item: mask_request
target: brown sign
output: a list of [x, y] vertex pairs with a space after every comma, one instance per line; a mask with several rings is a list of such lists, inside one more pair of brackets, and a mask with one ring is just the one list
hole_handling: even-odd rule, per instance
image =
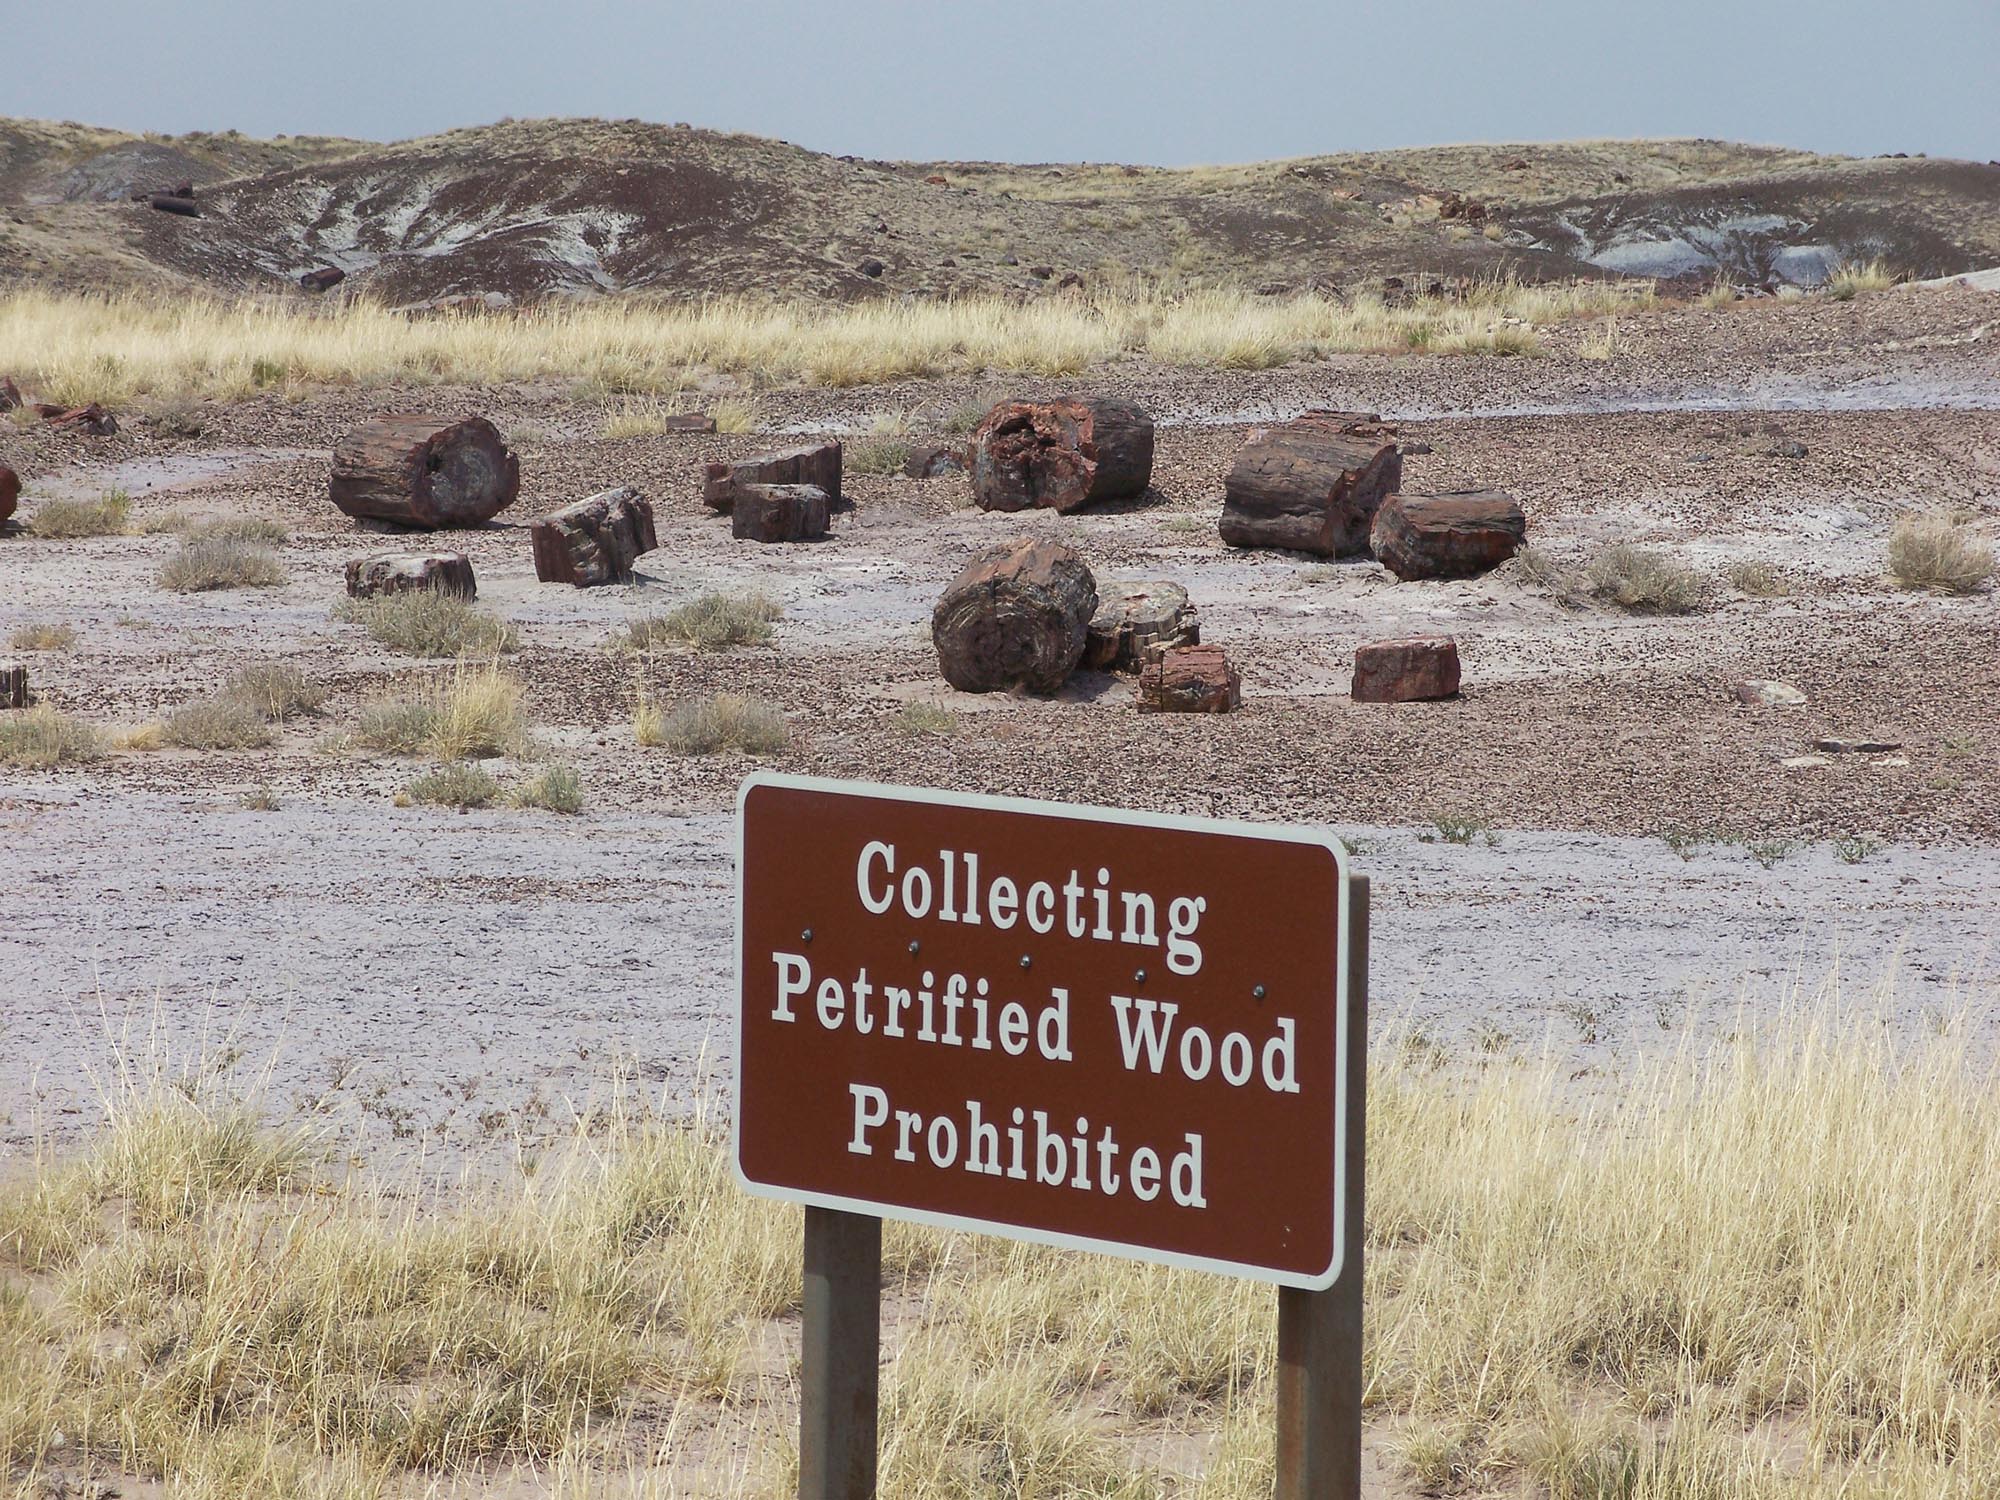
[[1323, 1289], [1340, 1274], [1344, 1240], [1347, 856], [1335, 840], [1305, 831], [762, 774], [745, 782], [740, 799], [736, 1163], [750, 1190], [811, 1205], [957, 1226]]

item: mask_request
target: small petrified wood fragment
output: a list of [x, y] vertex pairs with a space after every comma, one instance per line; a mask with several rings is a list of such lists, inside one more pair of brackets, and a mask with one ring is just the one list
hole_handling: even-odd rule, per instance
[[652, 506], [639, 492], [624, 486], [596, 494], [532, 522], [530, 537], [537, 580], [585, 587], [631, 581], [635, 559], [657, 546]]
[[963, 451], [952, 445], [921, 444], [912, 447], [903, 471], [906, 477], [917, 479], [937, 478], [967, 472]]
[[1511, 496], [1496, 490], [1470, 490], [1429, 495], [1390, 494], [1382, 503], [1372, 526], [1372, 548], [1377, 558], [1402, 580], [1468, 578], [1487, 572], [1514, 555], [1525, 540], [1526, 523], [1521, 507]]
[[1365, 644], [1357, 648], [1351, 693], [1355, 702], [1394, 702], [1449, 698], [1458, 693], [1460, 686], [1460, 665], [1455, 641], [1447, 636], [1389, 640]]
[[379, 554], [347, 560], [345, 570], [347, 595], [361, 597], [429, 590], [469, 600], [476, 598], [475, 576], [469, 558], [461, 552], [420, 554]]
[[16, 509], [21, 488], [19, 477], [12, 468], [0, 464], [0, 527], [10, 520]]
[[1151, 479], [1154, 451], [1153, 420], [1133, 402], [1113, 398], [1060, 398], [1048, 401], [1002, 401], [989, 410], [968, 443], [974, 500], [984, 510], [1010, 512], [1037, 507], [1068, 511], [1090, 502], [1123, 499], [1143, 494]]
[[824, 491], [815, 484], [745, 484], [737, 487], [731, 513], [732, 536], [767, 543], [795, 542], [824, 536], [828, 529], [829, 501]]
[[36, 403], [33, 409], [46, 426], [73, 428], [97, 437], [115, 435], [119, 430], [116, 418], [95, 402], [83, 406], [66, 408], [55, 403]]
[[1168, 581], [1114, 583], [1100, 586], [1098, 607], [1089, 625], [1083, 665], [1100, 670], [1137, 671], [1146, 661], [1149, 648], [1198, 644], [1199, 623], [1184, 586]]
[[1228, 712], [1240, 705], [1240, 680], [1221, 648], [1210, 644], [1156, 649], [1139, 672], [1139, 707], [1142, 712]]
[[1372, 417], [1350, 413], [1310, 412], [1285, 425], [1252, 430], [1225, 480], [1225, 504], [1219, 527], [1222, 540], [1232, 546], [1299, 550], [1325, 556], [1354, 556], [1367, 552], [1373, 519], [1383, 499], [1400, 485], [1401, 461], [1391, 430]]
[[367, 422], [340, 437], [334, 448], [328, 498], [347, 515], [418, 529], [480, 526], [513, 502], [519, 489], [519, 464], [491, 422], [479, 417], [452, 420], [423, 415], [388, 415]]
[[829, 505], [839, 505], [841, 492], [842, 448], [838, 441], [827, 441], [761, 453], [738, 460], [710, 462], [706, 465], [703, 496], [705, 503], [722, 512], [731, 511], [739, 487], [752, 484], [771, 485], [807, 484], [817, 486], [825, 494]]
[[1080, 662], [1098, 597], [1091, 569], [1074, 550], [1053, 541], [1025, 541], [990, 551], [973, 560], [951, 583], [933, 610], [932, 634], [942, 673], [952, 686], [962, 691], [987, 692], [1021, 688], [1044, 695], [1058, 690]]
[[27, 669], [22, 662], [0, 661], [0, 709], [12, 709], [25, 708], [29, 703]]

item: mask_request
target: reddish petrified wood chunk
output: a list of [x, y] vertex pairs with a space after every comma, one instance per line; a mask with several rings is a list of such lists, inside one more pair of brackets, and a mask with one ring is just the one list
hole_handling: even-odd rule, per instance
[[583, 587], [631, 581], [635, 559], [657, 546], [652, 506], [639, 492], [626, 486], [598, 493], [532, 522], [530, 536], [537, 579]]
[[18, 409], [24, 404], [19, 388], [11, 378], [0, 375], [0, 413]]
[[1139, 673], [1139, 707], [1142, 712], [1229, 712], [1240, 704], [1240, 679], [1221, 648], [1210, 644], [1155, 649]]
[[1378, 559], [1402, 580], [1466, 578], [1485, 573], [1514, 555], [1525, 540], [1525, 516], [1512, 496], [1496, 490], [1471, 490], [1428, 495], [1388, 495], [1377, 512], [1372, 529], [1372, 548]]
[[673, 413], [661, 417], [661, 427], [664, 432], [680, 433], [685, 432], [711, 434], [716, 431], [716, 419], [705, 413]]
[[988, 692], [1020, 688], [1043, 694], [1056, 692], [1075, 669], [1083, 655], [1098, 596], [1092, 572], [1075, 551], [1054, 541], [1025, 541], [987, 552], [971, 562], [948, 587], [933, 611], [932, 633], [942, 673], [952, 686], [963, 691]]
[[984, 510], [1010, 512], [1036, 507], [1068, 511], [1089, 502], [1127, 498], [1142, 494], [1150, 482], [1154, 452], [1153, 420], [1133, 402], [1113, 398], [1060, 398], [1048, 401], [1003, 401], [990, 409], [972, 435], [969, 448], [974, 500]]
[[767, 543], [795, 542], [824, 536], [828, 529], [829, 503], [825, 492], [815, 484], [745, 484], [736, 488], [731, 517], [733, 537]]
[[1357, 648], [1351, 693], [1355, 702], [1393, 702], [1448, 698], [1458, 693], [1460, 685], [1460, 665], [1455, 641], [1447, 636], [1390, 640], [1365, 644]]
[[722, 512], [731, 511], [739, 487], [752, 484], [769, 485], [816, 485], [825, 495], [830, 506], [839, 504], [841, 493], [842, 446], [836, 440], [765, 452], [734, 461], [711, 462], [706, 465], [703, 496], [705, 503]]
[[0, 465], [0, 525], [4, 525], [12, 516], [16, 509], [21, 488], [19, 477], [14, 470], [4, 465]]
[[453, 420], [424, 415], [388, 415], [371, 420], [343, 435], [334, 447], [328, 498], [348, 516], [420, 529], [480, 526], [513, 502], [519, 489], [519, 464], [491, 422], [478, 416]]
[[345, 566], [346, 592], [355, 598], [429, 589], [468, 600], [476, 597], [475, 575], [468, 557], [461, 552], [422, 554], [377, 554], [348, 560]]
[[1151, 648], [1197, 644], [1199, 637], [1199, 620], [1183, 586], [1169, 581], [1100, 584], [1097, 610], [1089, 624], [1083, 664], [1096, 669], [1134, 671], [1141, 669]]
[[1252, 430], [1226, 478], [1224, 508], [1219, 527], [1222, 540], [1232, 546], [1289, 549], [1329, 556], [1354, 556], [1367, 552], [1372, 522], [1383, 499], [1400, 485], [1401, 463], [1392, 430], [1370, 415], [1311, 411], [1286, 425]]
[[117, 419], [96, 403], [67, 408], [53, 403], [36, 403], [32, 408], [46, 425], [52, 427], [71, 427], [95, 436], [108, 436], [118, 432]]
[[903, 471], [906, 477], [921, 479], [937, 478], [967, 472], [963, 452], [954, 446], [925, 444], [913, 446]]

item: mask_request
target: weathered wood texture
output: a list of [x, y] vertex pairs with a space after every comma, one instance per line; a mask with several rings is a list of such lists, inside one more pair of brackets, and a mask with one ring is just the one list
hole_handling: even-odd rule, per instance
[[1253, 430], [1226, 477], [1224, 510], [1218, 527], [1223, 541], [1232, 546], [1298, 550], [1325, 556], [1354, 556], [1367, 552], [1372, 524], [1381, 501], [1401, 483], [1401, 459], [1390, 431], [1372, 417], [1350, 413], [1310, 412], [1285, 425]]
[[809, 484], [746, 484], [737, 486], [731, 512], [732, 536], [764, 543], [796, 542], [825, 536], [829, 522], [829, 499], [820, 486]]
[[1083, 665], [1100, 670], [1137, 671], [1144, 665], [1149, 648], [1198, 644], [1199, 621], [1184, 587], [1168, 580], [1100, 585], [1098, 607], [1089, 625]]
[[19, 477], [12, 468], [0, 464], [0, 525], [4, 525], [12, 516], [16, 509], [21, 488]]
[[1419, 637], [1368, 643], [1357, 648], [1351, 691], [1355, 702], [1394, 702], [1448, 698], [1458, 693], [1460, 686], [1460, 665], [1455, 641], [1449, 637]]
[[0, 663], [0, 709], [14, 709], [27, 707], [29, 701], [27, 669], [24, 663], [6, 661]]
[[1155, 450], [1152, 418], [1132, 402], [1110, 398], [1061, 398], [1043, 402], [1007, 401], [995, 405], [982, 420], [969, 442], [974, 500], [983, 510], [1009, 512], [1038, 507], [1068, 511], [1090, 502], [1128, 498], [1142, 494], [1150, 481]]
[[942, 673], [952, 686], [963, 691], [986, 692], [1023, 688], [1036, 693], [1053, 693], [1066, 681], [1082, 657], [1098, 596], [1091, 570], [1073, 550], [1053, 541], [1032, 541], [996, 549], [973, 560], [949, 586], [934, 608], [932, 634]]
[[1138, 706], [1142, 712], [1230, 712], [1240, 704], [1240, 678], [1220, 647], [1211, 644], [1154, 649], [1140, 672]]
[[347, 515], [419, 529], [479, 526], [514, 502], [519, 489], [519, 464], [491, 422], [479, 417], [452, 420], [423, 415], [390, 415], [371, 420], [343, 435], [334, 447], [328, 498]]
[[838, 441], [804, 444], [757, 454], [739, 460], [710, 462], [705, 467], [703, 501], [721, 512], [731, 511], [738, 488], [747, 485], [816, 485], [825, 495], [830, 505], [839, 505], [841, 494], [842, 448]]
[[346, 593], [353, 598], [429, 590], [469, 600], [476, 598], [475, 576], [469, 558], [461, 552], [422, 554], [400, 554], [386, 553], [349, 559], [345, 565]]
[[635, 559], [657, 546], [652, 506], [642, 494], [628, 486], [601, 492], [534, 521], [529, 530], [537, 580], [585, 587], [631, 581]]
[[1389, 494], [1374, 518], [1371, 536], [1374, 555], [1402, 580], [1467, 578], [1487, 572], [1514, 555], [1525, 540], [1526, 522], [1520, 505], [1509, 495], [1497, 490], [1470, 490], [1427, 495]]

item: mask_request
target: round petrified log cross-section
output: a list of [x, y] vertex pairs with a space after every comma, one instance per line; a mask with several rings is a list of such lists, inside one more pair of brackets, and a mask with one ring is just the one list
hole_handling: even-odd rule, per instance
[[1000, 548], [975, 559], [949, 586], [933, 611], [933, 638], [943, 676], [960, 691], [987, 692], [1021, 688], [1044, 694], [1055, 692], [1075, 669], [1083, 653], [1098, 594], [1091, 570], [1073, 550], [1053, 541], [1036, 541]]
[[982, 510], [1011, 512], [1037, 507], [1068, 511], [1089, 502], [1126, 498], [1142, 494], [1150, 481], [1154, 448], [1153, 421], [1141, 408], [1125, 400], [1061, 398], [1046, 402], [1005, 401], [991, 408], [970, 439], [973, 495]]
[[345, 434], [335, 445], [329, 489], [331, 501], [348, 516], [422, 529], [479, 526], [512, 503], [519, 488], [519, 463], [490, 422], [477, 416], [454, 421], [419, 415], [396, 415], [376, 418]]

